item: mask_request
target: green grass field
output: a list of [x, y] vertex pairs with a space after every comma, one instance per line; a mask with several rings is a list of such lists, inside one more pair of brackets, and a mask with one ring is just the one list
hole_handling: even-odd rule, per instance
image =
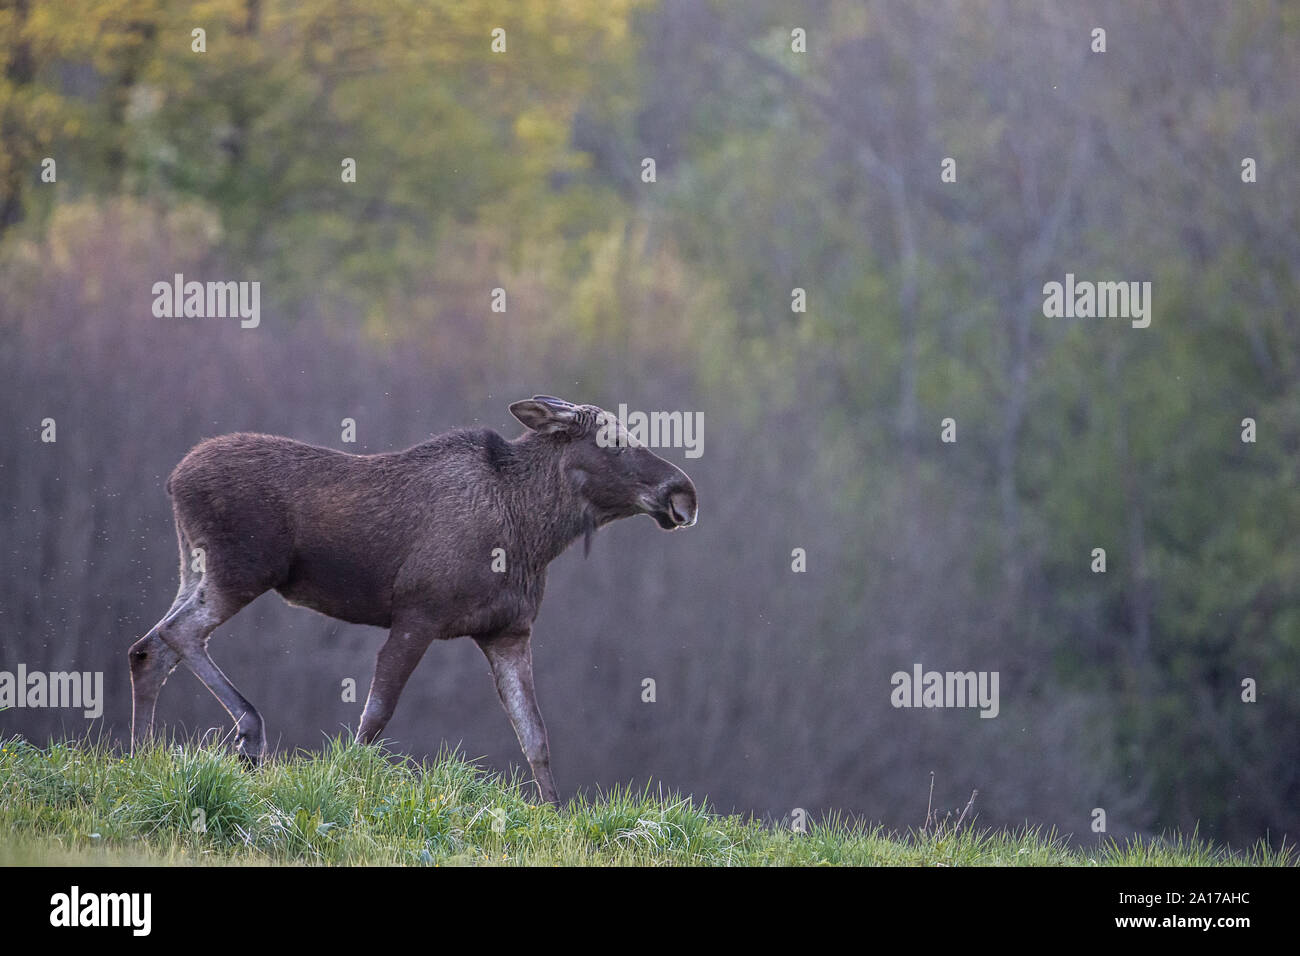
[[1004, 832], [944, 826], [903, 834], [836, 823], [811, 824], [804, 834], [716, 813], [684, 796], [626, 788], [571, 802], [560, 812], [537, 803], [531, 783], [491, 774], [451, 754], [422, 765], [380, 749], [333, 740], [321, 752], [273, 758], [253, 773], [223, 749], [194, 745], [160, 745], [134, 758], [95, 743], [58, 743], [44, 749], [16, 738], [0, 740], [0, 865], [102, 864], [495, 865], [1065, 865], [1295, 865], [1291, 847], [1273, 851], [1262, 845], [1243, 852], [1213, 847], [1193, 837], [1121, 844], [1109, 841], [1083, 851], [1040, 831]]

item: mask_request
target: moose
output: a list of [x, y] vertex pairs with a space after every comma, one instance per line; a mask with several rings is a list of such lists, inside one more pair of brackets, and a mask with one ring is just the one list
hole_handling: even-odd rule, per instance
[[260, 595], [273, 588], [287, 601], [344, 621], [388, 628], [356, 735], [363, 744], [376, 741], [390, 719], [409, 676], [432, 641], [472, 636], [487, 658], [497, 689], [543, 799], [558, 806], [545, 727], [535, 697], [529, 636], [543, 597], [547, 565], [581, 536], [588, 550], [595, 530], [616, 519], [646, 513], [665, 531], [694, 525], [697, 517], [697, 491], [688, 475], [635, 440], [615, 417], [597, 407], [541, 395], [511, 404], [510, 411], [527, 429], [512, 441], [489, 429], [456, 429], [400, 452], [359, 456], [265, 434], [239, 433], [204, 440], [183, 457], [168, 479], [181, 557], [179, 590], [167, 614], [128, 650], [133, 694], [132, 748], [152, 735], [158, 692], [179, 663], [184, 663], [220, 702], [234, 721], [234, 750], [253, 765], [260, 762], [267, 746], [263, 718], [208, 655], [209, 634]]

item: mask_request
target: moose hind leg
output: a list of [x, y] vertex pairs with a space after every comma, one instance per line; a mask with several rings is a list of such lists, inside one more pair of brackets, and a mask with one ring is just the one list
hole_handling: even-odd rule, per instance
[[235, 724], [235, 751], [253, 765], [259, 764], [266, 750], [264, 722], [260, 714], [212, 660], [206, 649], [207, 640], [212, 631], [249, 602], [251, 597], [235, 597], [224, 594], [209, 582], [196, 587], [187, 601], [159, 627], [162, 638], [229, 713]]
[[128, 653], [132, 690], [132, 714], [131, 747], [133, 754], [152, 736], [158, 696], [164, 683], [180, 661], [180, 655], [164, 641], [159, 632], [164, 622], [160, 623], [132, 645]]
[[200, 576], [189, 563], [190, 543], [178, 521], [176, 528], [180, 553], [180, 588], [166, 615], [148, 632], [131, 646], [128, 652], [132, 690], [131, 753], [135, 753], [153, 733], [157, 700], [163, 686], [180, 661], [180, 655], [163, 637], [163, 632], [193, 600], [201, 581]]

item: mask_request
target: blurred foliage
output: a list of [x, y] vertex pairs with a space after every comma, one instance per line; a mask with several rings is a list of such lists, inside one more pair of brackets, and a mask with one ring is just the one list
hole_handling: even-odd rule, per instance
[[[711, 442], [754, 445], [704, 463], [737, 498], [734, 521], [771, 506], [758, 491], [801, 502], [781, 523], [731, 542], [770, 548], [763, 594], [789, 587], [789, 536], [822, 546], [828, 578], [797, 642], [824, 666], [852, 673], [871, 642], [881, 669], [963, 653], [1014, 678], [1046, 740], [1099, 748], [1098, 783], [1070, 807], [1121, 806], [1134, 827], [1201, 823], [1223, 837], [1295, 829], [1300, 792], [1300, 495], [1299, 184], [1290, 167], [1300, 133], [1300, 19], [1284, 0], [1213, 4], [1204, 16], [1173, 0], [1134, 6], [1117, 0], [1029, 9], [1004, 0], [926, 4], [679, 0], [547, 0], [361, 3], [354, 0], [0, 0], [0, 247], [6, 368], [13, 373], [39, 342], [50, 350], [22, 376], [21, 436], [42, 400], [65, 387], [55, 355], [120, 333], [53, 319], [182, 270], [262, 280], [269, 333], [301, 344], [299, 326], [330, 330], [383, 361], [413, 355], [464, 401], [547, 380], [587, 397], [653, 396], [675, 408], [689, 397], [709, 410]], [[1153, 322], [1043, 319], [1041, 285], [1065, 276], [1152, 281]], [[816, 751], [839, 799], [874, 780], [850, 751], [873, 747], [871, 733], [849, 714], [850, 753]], [[979, 757], [1013, 788], [1074, 752], [1005, 754], [1017, 741], [1003, 737]], [[297, 359], [258, 359], [238, 348], [245, 387], [271, 397]], [[737, 660], [755, 649], [750, 623], [691, 607]], [[1109, 23], [1109, 52], [1089, 53], [1088, 30]], [[772, 693], [808, 696], [817, 683], [803, 676]], [[957, 445], [937, 442], [941, 418], [958, 419]], [[1239, 703], [1244, 677], [1259, 681], [1260, 704]], [[324, 401], [332, 383], [325, 370], [303, 400]], [[1259, 161], [1259, 183], [1240, 182], [1241, 157]], [[790, 53], [792, 27], [807, 29], [808, 53]], [[44, 156], [58, 159], [58, 183], [40, 182]], [[508, 290], [508, 314], [489, 311], [494, 287]], [[957, 158], [958, 182], [939, 182], [944, 156]], [[1107, 549], [1107, 574], [1090, 573], [1092, 548]], [[1258, 443], [1239, 441], [1242, 418], [1258, 422]], [[792, 288], [807, 290], [808, 312], [791, 312]], [[645, 156], [656, 158], [658, 182], [640, 181]], [[356, 183], [341, 182], [343, 157], [357, 160]], [[507, 52], [492, 53], [492, 28], [506, 30]], [[932, 759], [938, 741], [895, 759]], [[193, 28], [206, 29], [206, 53], [191, 51]], [[9, 455], [5, 481], [30, 464]]]

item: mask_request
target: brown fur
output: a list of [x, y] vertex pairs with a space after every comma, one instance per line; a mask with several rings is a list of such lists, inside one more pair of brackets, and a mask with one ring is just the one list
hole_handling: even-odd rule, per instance
[[[607, 522], [638, 513], [650, 514], [665, 530], [695, 523], [696, 492], [687, 475], [643, 447], [605, 448], [596, 439], [603, 411], [539, 395], [510, 409], [530, 429], [512, 442], [489, 430], [451, 431], [402, 452], [357, 456], [269, 435], [239, 433], [202, 441], [179, 463], [169, 480], [181, 553], [181, 585], [170, 612], [131, 648], [134, 744], [151, 734], [158, 691], [177, 663], [185, 662], [233, 715], [238, 752], [256, 762], [266, 749], [263, 720], [207, 655], [210, 632], [263, 592], [274, 589], [290, 602], [345, 621], [389, 628], [357, 736], [373, 742], [388, 722], [408, 676], [433, 639], [473, 636], [489, 660], [503, 701], [544, 798], [556, 802], [545, 729], [534, 698], [529, 635], [543, 596], [546, 566], [580, 536], [586, 538]], [[493, 571], [494, 548], [504, 550], [505, 572]], [[194, 571], [195, 549], [202, 549], [204, 571]]]

